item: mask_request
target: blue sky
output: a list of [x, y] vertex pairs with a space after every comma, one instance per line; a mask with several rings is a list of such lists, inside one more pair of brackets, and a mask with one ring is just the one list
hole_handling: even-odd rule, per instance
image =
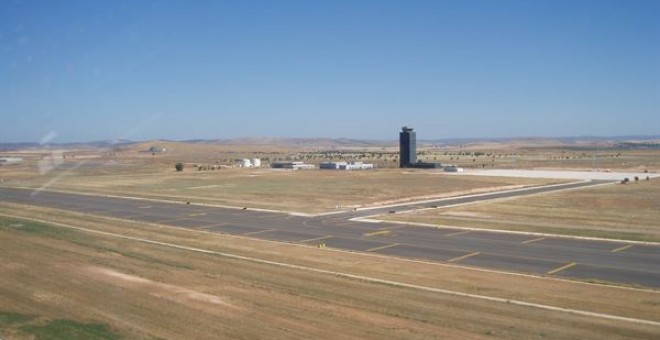
[[530, 137], [660, 135], [660, 1], [558, 1], [419, 1], [354, 0], [348, 1], [91, 1], [9, 1], [0, 1], [0, 142], [42, 141], [64, 142], [115, 139], [220, 139], [242, 137], [339, 137], [373, 139], [396, 139], [401, 125], [415, 126], [419, 138]]

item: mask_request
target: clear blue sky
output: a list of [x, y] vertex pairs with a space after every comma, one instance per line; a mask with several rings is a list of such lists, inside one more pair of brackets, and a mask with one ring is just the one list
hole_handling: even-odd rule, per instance
[[0, 142], [40, 141], [50, 135], [52, 142], [86, 141], [112, 139], [219, 139], [241, 137], [339, 137], [395, 140], [402, 124], [415, 127], [421, 139], [477, 137], [660, 135], [660, 1], [553, 0], [485, 1], [353, 0], [303, 1], [112, 1], [7, 1], [0, 1]]

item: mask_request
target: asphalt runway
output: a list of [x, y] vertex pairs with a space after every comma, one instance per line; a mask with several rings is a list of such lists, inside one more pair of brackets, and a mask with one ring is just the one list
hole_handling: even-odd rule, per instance
[[592, 181], [545, 187], [537, 187], [520, 190], [451, 198], [381, 208], [358, 210], [313, 217], [306, 217], [247, 209], [216, 208], [191, 204], [158, 202], [126, 198], [120, 198], [6, 188], [0, 188], [0, 200], [17, 203], [48, 207], [191, 229], [246, 236], [255, 238], [317, 246], [323, 244], [328, 248], [371, 253], [504, 271], [603, 282], [621, 283], [660, 289], [660, 246], [635, 244], [624, 242], [597, 241], [496, 232], [423, 227], [394, 223], [370, 223], [349, 219], [421, 208], [435, 208], [581, 187], [603, 183]]

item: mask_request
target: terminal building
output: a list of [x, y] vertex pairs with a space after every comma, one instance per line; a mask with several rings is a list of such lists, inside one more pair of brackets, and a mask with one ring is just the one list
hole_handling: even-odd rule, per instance
[[320, 169], [341, 170], [365, 170], [374, 168], [374, 164], [369, 163], [357, 162], [347, 162], [344, 161], [340, 162], [328, 162], [320, 163], [319, 167]]
[[290, 162], [275, 162], [271, 163], [271, 168], [278, 169], [290, 169], [294, 170], [307, 169], [313, 169], [316, 167], [312, 164], [306, 164], [302, 162], [298, 161], [294, 161]]
[[400, 150], [400, 168], [440, 168], [442, 167], [440, 163], [429, 163], [417, 161], [416, 154], [416, 132], [411, 128], [404, 126], [399, 134]]

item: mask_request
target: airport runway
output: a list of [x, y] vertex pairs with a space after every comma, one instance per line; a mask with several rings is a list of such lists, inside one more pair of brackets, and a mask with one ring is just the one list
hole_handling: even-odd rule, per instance
[[542, 237], [511, 233], [434, 228], [392, 223], [371, 223], [349, 220], [354, 218], [421, 208], [439, 208], [453, 205], [595, 185], [603, 182], [581, 182], [571, 184], [436, 200], [391, 207], [354, 211], [315, 217], [306, 217], [260, 211], [210, 207], [143, 200], [94, 196], [8, 188], [0, 188], [0, 200], [55, 208], [132, 220], [156, 223], [183, 228], [246, 236], [262, 239], [313, 245], [323, 244], [327, 247], [359, 252], [375, 253], [407, 258], [522, 273], [605, 282], [615, 282], [656, 288], [660, 288], [660, 246], [644, 245], [622, 242], [592, 241], [553, 237]]

